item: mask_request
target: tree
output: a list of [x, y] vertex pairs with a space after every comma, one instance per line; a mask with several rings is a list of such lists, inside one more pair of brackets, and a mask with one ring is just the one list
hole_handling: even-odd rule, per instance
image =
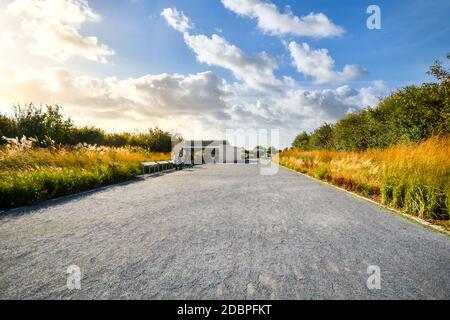
[[364, 151], [370, 148], [383, 148], [388, 146], [391, 140], [389, 136], [389, 131], [385, 130], [385, 122], [382, 114], [370, 108], [356, 113], [349, 114], [337, 122], [335, 126], [334, 135], [335, 149], [341, 151]]
[[441, 88], [447, 84], [440, 84], [431, 83], [420, 86], [409, 86], [401, 89], [383, 100], [376, 109], [385, 115], [387, 129], [391, 132], [393, 139], [392, 143], [398, 143], [419, 141], [430, 137], [437, 134], [448, 134], [450, 127], [449, 119], [450, 107], [448, 100], [444, 93], [446, 89]]
[[70, 144], [75, 145], [79, 143], [84, 143], [92, 145], [106, 145], [106, 136], [105, 132], [101, 129], [93, 127], [82, 127], [80, 128], [73, 128], [71, 132], [71, 136], [68, 142]]
[[367, 149], [369, 144], [368, 139], [367, 131], [368, 127], [367, 119], [362, 112], [347, 115], [336, 124], [335, 129], [335, 142], [337, 150], [352, 151], [363, 151]]
[[[446, 82], [450, 81], [450, 70], [446, 70], [442, 65], [442, 62], [438, 60], [435, 60], [434, 64], [430, 67], [428, 72], [426, 74], [431, 75], [441, 82]], [[450, 53], [447, 53], [446, 57], [450, 60]]]
[[[439, 129], [439, 134], [445, 134], [450, 132], [450, 69], [444, 69], [441, 62], [436, 60], [434, 65], [430, 67], [428, 74], [433, 75], [436, 79], [440, 81], [439, 85], [435, 88], [434, 86], [433, 95], [436, 99], [440, 100], [442, 104], [441, 109], [442, 126]], [[450, 59], [450, 52], [446, 56], [449, 61]]]
[[16, 134], [15, 125], [13, 121], [8, 117], [4, 115], [0, 114], [0, 144], [6, 143], [4, 142], [6, 141], [2, 139], [3, 136], [11, 138], [17, 136]]
[[141, 135], [143, 145], [140, 146], [148, 148], [151, 152], [171, 152], [172, 144], [172, 136], [169, 132], [161, 130], [157, 127], [153, 128], [150, 128], [147, 133]]
[[310, 150], [310, 137], [308, 133], [304, 131], [298, 135], [297, 136], [293, 142], [292, 145], [292, 147], [297, 148], [303, 150]]
[[330, 150], [334, 149], [334, 124], [324, 123], [323, 125], [314, 131], [310, 138], [310, 145], [312, 149], [325, 150]]
[[45, 127], [44, 129], [45, 116], [43, 112], [42, 107], [37, 107], [31, 103], [22, 107], [21, 105], [14, 105], [12, 109], [13, 111], [13, 121], [15, 122], [18, 136], [23, 136], [43, 139], [45, 135]]
[[68, 139], [70, 135], [71, 131], [74, 126], [72, 120], [69, 118], [65, 119], [61, 112], [61, 107], [58, 105], [52, 106], [47, 104], [44, 120], [45, 135], [53, 140], [57, 143], [62, 144], [68, 143]]
[[53, 106], [48, 105], [44, 108], [30, 103], [23, 106], [17, 105], [13, 107], [13, 115], [12, 120], [15, 124], [17, 136], [23, 136], [35, 138], [42, 144], [46, 140], [50, 139], [59, 144], [67, 143], [67, 141], [73, 128], [73, 124], [70, 118], [65, 119], [60, 111], [61, 109], [59, 105]]

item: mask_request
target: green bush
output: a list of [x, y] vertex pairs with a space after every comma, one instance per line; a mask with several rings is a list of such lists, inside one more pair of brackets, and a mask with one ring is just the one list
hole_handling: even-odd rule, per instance
[[13, 106], [12, 116], [0, 115], [0, 144], [4, 144], [5, 140], [2, 137], [14, 138], [23, 136], [36, 139], [39, 146], [43, 147], [67, 145], [76, 145], [80, 143], [95, 145], [117, 147], [130, 146], [141, 147], [153, 152], [170, 152], [172, 145], [172, 137], [171, 133], [157, 128], [150, 128], [147, 132], [137, 133], [107, 133], [101, 129], [93, 127], [76, 127], [70, 118], [66, 118], [61, 112], [61, 107], [48, 105], [44, 107], [30, 103], [23, 106], [19, 105]]
[[[444, 69], [438, 60], [430, 69], [429, 73], [437, 79], [439, 83], [425, 83], [419, 86], [407, 86], [393, 93], [381, 100], [376, 108], [368, 108], [345, 116], [334, 125], [326, 123], [310, 134], [303, 132], [296, 137], [292, 144], [293, 147], [303, 150], [322, 150], [355, 151], [359, 152], [374, 148], [381, 149], [386, 148], [392, 145], [422, 141], [436, 135], [444, 136], [450, 134], [450, 71]], [[450, 54], [446, 57], [450, 60]]]
[[316, 174], [319, 179], [323, 180], [329, 172], [328, 168], [325, 166], [318, 166], [320, 167], [316, 168]]

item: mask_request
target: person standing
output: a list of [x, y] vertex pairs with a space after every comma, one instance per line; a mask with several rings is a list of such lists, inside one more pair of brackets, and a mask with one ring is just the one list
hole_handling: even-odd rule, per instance
[[178, 153], [175, 153], [173, 157], [173, 164], [174, 162], [175, 170], [177, 171], [182, 169], [182, 164], [181, 159]]
[[183, 157], [183, 161], [184, 165], [188, 168], [192, 168], [193, 167], [191, 159], [191, 155], [187, 152], [185, 152]]

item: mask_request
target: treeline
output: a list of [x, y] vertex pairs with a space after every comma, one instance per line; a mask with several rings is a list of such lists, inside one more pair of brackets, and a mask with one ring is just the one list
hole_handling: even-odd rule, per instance
[[0, 145], [7, 142], [1, 137], [14, 138], [23, 136], [36, 139], [39, 146], [43, 147], [56, 146], [75, 145], [79, 143], [85, 143], [93, 145], [109, 146], [113, 147], [132, 146], [141, 147], [153, 152], [171, 152], [171, 134], [156, 127], [142, 133], [107, 133], [101, 129], [93, 127], [79, 127], [75, 126], [71, 119], [66, 117], [61, 113], [61, 109], [59, 105], [53, 106], [49, 105], [45, 107], [39, 106], [30, 103], [24, 106], [13, 106], [12, 111], [12, 115], [8, 116], [0, 114]]
[[[420, 86], [407, 86], [382, 99], [376, 108], [368, 108], [359, 112], [347, 115], [335, 124], [326, 123], [311, 133], [303, 132], [297, 136], [292, 144], [294, 148], [306, 150], [362, 151], [373, 148], [384, 148], [397, 144], [420, 141], [436, 135], [450, 135], [450, 70], [444, 69], [441, 62], [436, 61], [427, 73], [434, 76], [439, 82], [435, 83], [425, 83]], [[450, 53], [446, 56], [450, 60]]]

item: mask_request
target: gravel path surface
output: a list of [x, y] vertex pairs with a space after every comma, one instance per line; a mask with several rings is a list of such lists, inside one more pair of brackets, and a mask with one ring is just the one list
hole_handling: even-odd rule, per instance
[[[38, 206], [14, 211], [0, 217], [0, 299], [135, 299], [207, 299], [357, 299], [398, 299], [402, 298], [450, 299], [450, 237], [401, 218], [371, 203], [284, 169], [274, 176], [261, 176], [257, 165], [210, 165], [156, 177], [152, 177], [48, 202]], [[78, 265], [82, 270], [81, 290], [69, 290], [66, 285], [68, 265]], [[378, 265], [381, 271], [381, 290], [369, 290], [366, 285], [368, 265]]]

